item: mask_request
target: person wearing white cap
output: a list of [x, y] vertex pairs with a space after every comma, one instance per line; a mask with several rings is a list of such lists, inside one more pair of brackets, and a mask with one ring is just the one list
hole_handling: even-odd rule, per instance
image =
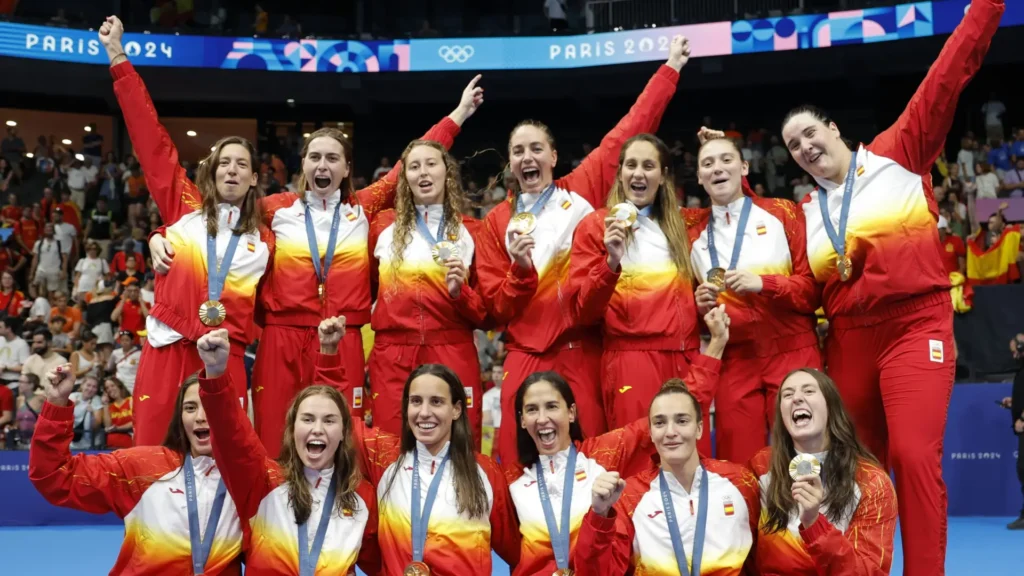
[[944, 215], [940, 215], [938, 221], [939, 238], [941, 251], [941, 258], [945, 269], [947, 273], [957, 272], [961, 274], [966, 274], [966, 249], [963, 240], [958, 236], [951, 233], [948, 220]]

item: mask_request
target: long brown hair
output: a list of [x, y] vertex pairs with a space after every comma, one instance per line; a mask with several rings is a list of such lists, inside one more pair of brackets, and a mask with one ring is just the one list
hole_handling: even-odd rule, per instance
[[[545, 124], [537, 120], [527, 119], [520, 122], [510, 131], [508, 151], [511, 157], [511, 141], [516, 131], [523, 127], [529, 126], [537, 129], [544, 133], [552, 152], [556, 152], [556, 142], [549, 127]], [[506, 182], [506, 189], [512, 193], [511, 199], [513, 214], [518, 206], [519, 198], [522, 192], [519, 182], [514, 175], [510, 178], [510, 182]], [[511, 174], [511, 164], [509, 162], [502, 174]]]
[[[210, 154], [201, 161], [196, 171], [195, 182], [201, 194], [202, 210], [207, 222], [207, 233], [212, 236], [216, 236], [218, 232], [218, 215], [217, 206], [220, 201], [216, 186], [216, 173], [222, 151], [225, 146], [235, 144], [244, 147], [250, 155], [250, 166], [254, 174], [258, 175], [259, 171], [257, 165], [258, 159], [255, 147], [248, 139], [237, 136], [229, 136], [218, 140]], [[261, 222], [260, 201], [264, 195], [257, 181], [257, 184], [249, 188], [240, 207], [239, 221], [234, 232], [239, 235], [256, 232]]]
[[[637, 142], [646, 142], [654, 146], [658, 153], [662, 174], [662, 181], [656, 193], [651, 212], [652, 217], [658, 224], [667, 239], [671, 257], [677, 269], [678, 274], [688, 285], [692, 285], [692, 275], [690, 261], [690, 245], [684, 221], [672, 186], [675, 181], [671, 161], [671, 154], [666, 144], [659, 138], [651, 134], [643, 133], [628, 139], [621, 148], [619, 158], [619, 167], [616, 178], [608, 197], [607, 206], [612, 207], [627, 200], [624, 188], [621, 181], [621, 174], [626, 154], [630, 146]], [[633, 239], [632, 231], [627, 231], [627, 248]]]
[[[409, 424], [408, 409], [411, 383], [421, 375], [432, 375], [442, 380], [448, 385], [453, 405], [462, 405], [462, 416], [452, 422], [449, 447], [449, 452], [457, 503], [458, 513], [465, 513], [474, 518], [485, 517], [488, 513], [487, 493], [480, 475], [473, 447], [473, 443], [468, 421], [467, 398], [464, 387], [456, 374], [449, 368], [440, 364], [425, 364], [420, 366], [410, 374], [405, 384], [402, 399], [402, 417], [401, 450], [403, 454], [416, 450], [416, 439]], [[401, 467], [396, 464], [381, 498], [382, 502], [386, 500]]]
[[353, 424], [345, 398], [334, 388], [321, 385], [306, 387], [296, 396], [288, 410], [281, 453], [278, 460], [288, 485], [289, 500], [293, 508], [297, 525], [308, 521], [312, 507], [312, 496], [304, 472], [304, 466], [295, 444], [294, 429], [299, 407], [305, 399], [318, 395], [325, 396], [336, 404], [340, 412], [343, 429], [343, 437], [334, 455], [334, 470], [332, 480], [336, 485], [336, 495], [335, 506], [338, 511], [348, 510], [355, 511], [358, 507], [358, 499], [356, 490], [362, 478], [359, 468], [353, 437]]
[[[304, 161], [312, 141], [321, 137], [331, 138], [340, 143], [343, 151], [343, 155], [349, 168], [349, 173], [342, 181], [339, 186], [342, 200], [356, 201], [353, 185], [353, 146], [342, 130], [330, 127], [324, 127], [313, 132], [305, 139], [299, 156]], [[308, 184], [305, 175], [304, 165], [300, 172], [298, 184], [298, 194], [304, 199]]]
[[407, 159], [412, 150], [418, 146], [425, 146], [440, 152], [445, 165], [446, 173], [443, 202], [444, 236], [449, 238], [458, 236], [462, 220], [462, 207], [464, 196], [461, 184], [459, 165], [443, 146], [435, 142], [417, 139], [410, 142], [402, 154], [400, 164], [402, 168], [399, 172], [396, 192], [395, 207], [394, 238], [392, 246], [391, 273], [396, 276], [404, 259], [404, 252], [412, 238], [412, 231], [415, 227], [416, 213], [413, 194], [406, 175], [405, 169], [408, 165]]
[[173, 415], [167, 430], [162, 446], [170, 450], [179, 454], [184, 458], [185, 455], [191, 453], [192, 448], [182, 420], [184, 398], [188, 389], [192, 386], [199, 385], [198, 373], [190, 375], [181, 385], [176, 398]]
[[[825, 400], [828, 413], [826, 431], [829, 453], [822, 466], [822, 478], [827, 490], [822, 504], [828, 508], [827, 518], [835, 525], [852, 513], [857, 504], [856, 497], [856, 474], [859, 463], [864, 461], [878, 466], [877, 460], [860, 442], [834, 382], [822, 372], [808, 367], [792, 371], [783, 379], [783, 383], [797, 373], [806, 373], [816, 381]], [[775, 419], [771, 434], [770, 482], [765, 493], [767, 517], [764, 528], [769, 534], [787, 529], [792, 511], [798, 508], [792, 496], [792, 479], [789, 473], [789, 465], [796, 452], [792, 438], [786, 428], [781, 411], [782, 396], [780, 392], [775, 403]]]

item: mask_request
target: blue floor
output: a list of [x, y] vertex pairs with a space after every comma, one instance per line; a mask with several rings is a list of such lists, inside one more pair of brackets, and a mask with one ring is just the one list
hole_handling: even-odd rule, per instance
[[[123, 533], [121, 527], [47, 527], [43, 528], [0, 528], [0, 553], [4, 559], [1, 574], [78, 574], [99, 575], [108, 573], [116, 557]], [[959, 517], [950, 519], [949, 527], [946, 572], [951, 576], [980, 574], [993, 575], [1023, 574], [1019, 558], [1024, 546], [1024, 531], [1008, 531], [1005, 527], [1011, 518]], [[898, 532], [892, 574], [901, 574], [903, 562]], [[503, 562], [495, 557], [493, 575], [507, 576], [510, 572]]]

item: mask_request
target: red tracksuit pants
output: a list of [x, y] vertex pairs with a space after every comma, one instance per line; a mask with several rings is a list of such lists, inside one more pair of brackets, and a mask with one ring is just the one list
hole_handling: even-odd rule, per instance
[[[193, 374], [202, 369], [204, 365], [198, 354], [195, 342], [183, 339], [171, 344], [157, 348], [152, 347], [148, 341], [144, 345], [137, 373], [132, 402], [133, 414], [134, 442], [136, 446], [157, 446], [162, 444], [175, 410], [175, 404], [181, 383]], [[243, 347], [233, 342], [227, 370], [236, 389], [243, 408], [247, 407], [246, 378]]]
[[832, 318], [826, 349], [827, 371], [836, 382], [860, 438], [887, 469], [892, 468], [895, 472], [906, 576], [934, 576], [943, 574], [947, 535], [947, 494], [941, 467], [944, 431], [955, 372], [952, 305], [948, 293], [942, 291], [903, 302], [865, 315]]
[[[327, 384], [337, 387], [337, 383], [314, 382], [314, 367], [319, 345], [317, 327], [269, 325], [263, 329], [253, 370], [252, 387], [255, 429], [270, 458], [277, 458], [281, 448], [287, 413], [295, 396], [303, 389], [313, 384]], [[365, 400], [363, 392], [365, 369], [361, 334], [358, 326], [349, 326], [337, 350], [342, 358], [345, 379], [340, 389], [348, 404], [353, 418], [362, 419]]]
[[521, 422], [515, 413], [515, 396], [522, 382], [531, 374], [541, 371], [555, 371], [566, 380], [574, 393], [577, 407], [577, 417], [585, 437], [594, 437], [608, 431], [600, 388], [601, 358], [602, 352], [599, 340], [582, 343], [575, 341], [570, 344], [562, 344], [553, 350], [542, 354], [531, 353], [520, 350], [510, 350], [504, 362], [505, 373], [501, 388], [502, 425], [499, 429], [497, 443], [497, 453], [503, 467], [508, 470], [519, 470], [523, 467], [518, 461], [517, 432], [521, 427]]
[[[368, 368], [373, 398], [373, 425], [395, 435], [401, 435], [403, 419], [402, 402], [405, 384], [410, 374], [422, 364], [443, 364], [455, 372], [464, 387], [467, 397], [467, 405], [464, 409], [468, 416], [476, 449], [480, 448], [482, 387], [479, 359], [471, 331], [445, 331], [430, 335], [426, 343], [410, 343], [410, 335], [402, 333], [377, 332], [374, 336], [374, 346], [370, 355]], [[412, 340], [423, 341], [417, 333]]]
[[[744, 347], [734, 348], [727, 346], [722, 362], [718, 392], [715, 398], [715, 425], [716, 447], [715, 458], [736, 463], [746, 463], [762, 448], [768, 445], [769, 430], [774, 423], [776, 397], [783, 380], [791, 371], [801, 368], [822, 369], [821, 351], [818, 346], [814, 345], [760, 357], [744, 354]], [[705, 429], [705, 438], [710, 439], [710, 435]]]

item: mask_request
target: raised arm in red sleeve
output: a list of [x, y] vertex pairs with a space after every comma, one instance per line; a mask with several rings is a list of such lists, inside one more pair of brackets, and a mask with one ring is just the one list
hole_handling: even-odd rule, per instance
[[784, 303], [788, 307], [799, 313], [811, 315], [821, 306], [821, 287], [814, 279], [807, 256], [806, 239], [806, 221], [802, 210], [791, 201], [783, 199], [776, 199], [768, 201], [759, 201], [760, 205], [782, 221], [788, 242], [793, 271], [789, 276], [781, 275], [761, 275], [763, 285], [762, 294], [767, 297]]
[[149, 192], [156, 203], [164, 222], [172, 224], [185, 215], [201, 208], [202, 204], [201, 196], [195, 185], [188, 179], [184, 169], [180, 166], [178, 152], [166, 129], [161, 125], [153, 103], [143, 81], [130, 62], [126, 61], [110, 68], [114, 81], [114, 91], [122, 111], [130, 139], [143, 171]]
[[200, 375], [200, 397], [210, 426], [214, 457], [220, 469], [224, 483], [235, 504], [244, 527], [248, 531], [248, 520], [255, 516], [262, 500], [283, 481], [277, 463], [268, 458], [265, 450], [249, 421], [246, 413], [240, 404], [227, 374], [213, 379], [206, 379], [204, 370]]
[[112, 512], [123, 519], [135, 507], [150, 484], [181, 464], [180, 457], [161, 447], [140, 447], [120, 450], [103, 454], [71, 454], [70, 447], [74, 432], [74, 406], [70, 403], [65, 408], [46, 402], [41, 411], [33, 434], [29, 456], [29, 478], [41, 495], [51, 504], [97, 514]]
[[[511, 260], [504, 242], [505, 229], [496, 230], [493, 218], [486, 218], [484, 231], [476, 241], [476, 247], [479, 254], [477, 270], [478, 274], [478, 286], [492, 318], [499, 325], [505, 325], [519, 315], [519, 311], [525, 309], [537, 290], [539, 281], [536, 269], [532, 266], [526, 270]], [[507, 225], [507, 218], [503, 223]]]
[[963, 20], [950, 37], [910, 102], [895, 124], [877, 136], [868, 147], [873, 153], [889, 158], [916, 174], [927, 175], [946, 142], [946, 138], [956, 115], [956, 107], [960, 94], [981, 66], [1005, 9], [1004, 0], [973, 0]]
[[570, 290], [573, 316], [580, 325], [598, 324], [603, 318], [614, 292], [621, 273], [621, 266], [616, 270], [610, 270], [607, 261], [607, 250], [604, 244], [604, 218], [606, 211], [598, 210], [584, 217], [574, 233], [570, 264]]
[[519, 561], [521, 542], [521, 535], [518, 523], [518, 515], [509, 492], [506, 478], [499, 466], [490, 457], [480, 454], [476, 454], [477, 463], [482, 467], [492, 488], [493, 500], [489, 521], [491, 528], [491, 547], [509, 566], [515, 567]]
[[641, 469], [648, 464], [655, 450], [650, 434], [649, 420], [646, 416], [634, 421], [623, 427], [595, 437], [585, 439], [579, 447], [579, 451], [588, 457], [594, 460], [608, 471], [617, 471]]
[[592, 151], [577, 168], [565, 177], [556, 181], [556, 185], [578, 194], [589, 202], [595, 208], [603, 206], [618, 171], [618, 159], [621, 147], [630, 138], [638, 134], [656, 132], [666, 109], [675, 93], [680, 73], [666, 65], [662, 65], [648, 83], [630, 110], [602, 140], [600, 146]]
[[897, 518], [897, 500], [891, 480], [881, 469], [869, 464], [860, 464], [857, 481], [861, 491], [861, 500], [845, 535], [833, 526], [824, 515], [819, 515], [817, 521], [808, 528], [800, 531], [806, 550], [819, 568], [820, 576], [881, 576], [889, 574], [892, 560], [894, 535]]
[[697, 356], [690, 365], [690, 371], [684, 380], [690, 390], [704, 408], [709, 407], [717, 394], [721, 364], [721, 360], [702, 354]]
[[[356, 199], [366, 212], [367, 221], [372, 222], [378, 213], [389, 208], [393, 208], [398, 179], [398, 175], [403, 168], [401, 162], [397, 162], [385, 176], [366, 187], [356, 192]], [[461, 129], [459, 125], [449, 117], [445, 117], [424, 134], [420, 139], [437, 142], [442, 145], [446, 150], [450, 149]]]
[[576, 544], [571, 552], [570, 565], [576, 573], [591, 576], [621, 576], [631, 572], [632, 547], [635, 531], [630, 516], [623, 507], [621, 499], [609, 511], [607, 517], [602, 517], [591, 510], [586, 514], [577, 535]]

